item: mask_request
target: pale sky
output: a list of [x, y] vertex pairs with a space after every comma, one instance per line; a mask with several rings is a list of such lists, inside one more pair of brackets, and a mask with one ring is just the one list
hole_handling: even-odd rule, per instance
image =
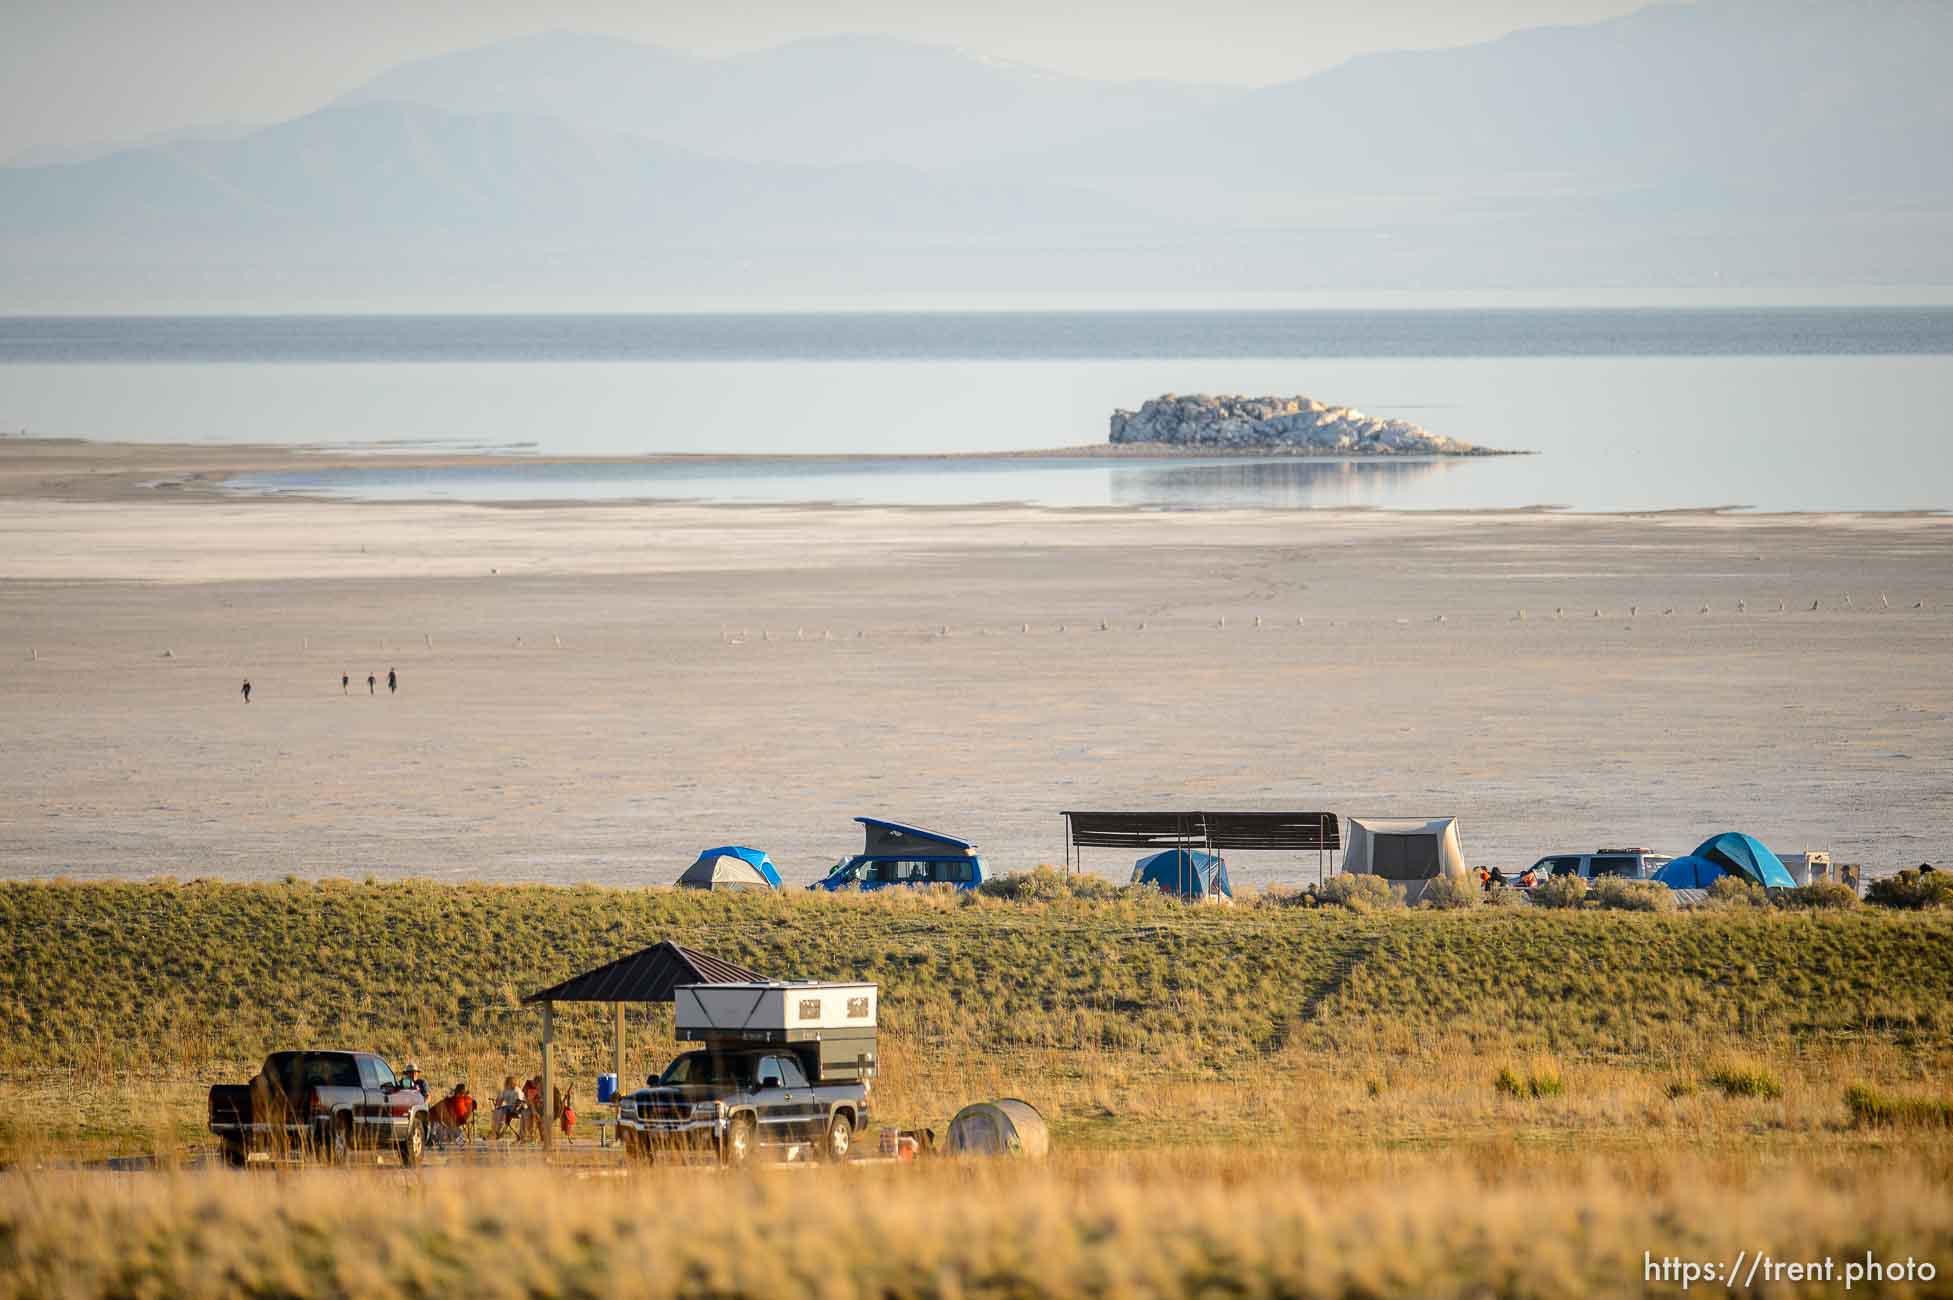
[[874, 32], [941, 44], [1089, 77], [1171, 79], [1256, 84], [1289, 80], [1371, 50], [1467, 44], [1527, 26], [1594, 21], [1641, 7], [1643, 0], [1219, 0], [1194, 5], [1184, 0], [966, 0], [952, 5], [924, 0], [732, 0], [717, 4], [688, 0], [563, 0], [548, 4], [486, 0], [0, 0], [0, 161], [38, 150], [129, 139], [197, 124], [275, 121], [305, 112], [401, 61], [556, 27], [610, 33], [682, 50], [722, 52], [841, 32]]

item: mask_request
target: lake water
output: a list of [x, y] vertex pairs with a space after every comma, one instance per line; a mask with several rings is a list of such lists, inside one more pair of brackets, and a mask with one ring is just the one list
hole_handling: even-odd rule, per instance
[[[552, 456], [670, 453], [851, 453], [873, 458], [853, 462], [733, 461], [408, 470], [377, 457], [372, 470], [267, 477], [242, 486], [384, 499], [667, 499], [1095, 505], [1457, 508], [1551, 505], [1594, 511], [1740, 504], [1766, 510], [1953, 509], [1953, 309], [1848, 309], [403, 317], [0, 318], [0, 429], [124, 440], [252, 441], [372, 450], [493, 449]], [[1449, 462], [910, 461], [904, 455], [1027, 450], [1103, 442], [1109, 412], [1166, 392], [1301, 393], [1532, 456]]]

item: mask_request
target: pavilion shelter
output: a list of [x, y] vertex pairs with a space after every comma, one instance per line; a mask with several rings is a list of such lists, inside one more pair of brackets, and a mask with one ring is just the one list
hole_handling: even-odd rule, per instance
[[[614, 1069], [621, 1085], [625, 1075], [625, 1009], [629, 1004], [673, 1003], [676, 989], [682, 985], [765, 982], [766, 976], [723, 959], [666, 941], [626, 955], [522, 998], [523, 1005], [541, 1005], [542, 1096], [545, 1107], [554, 1104], [554, 1005], [563, 1002], [608, 1003], [613, 1006]], [[554, 1147], [554, 1115], [546, 1115], [542, 1130], [545, 1151]]]

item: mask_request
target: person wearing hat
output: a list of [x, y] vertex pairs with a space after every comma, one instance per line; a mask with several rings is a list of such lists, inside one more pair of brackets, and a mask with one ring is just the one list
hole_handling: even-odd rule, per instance
[[428, 1095], [429, 1087], [417, 1065], [408, 1062], [403, 1073], [403, 1080], [413, 1087], [426, 1099]]

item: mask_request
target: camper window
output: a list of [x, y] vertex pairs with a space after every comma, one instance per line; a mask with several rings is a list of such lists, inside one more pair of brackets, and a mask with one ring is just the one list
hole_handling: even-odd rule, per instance
[[930, 881], [932, 864], [926, 861], [905, 861], [897, 864], [898, 872], [896, 879], [903, 883], [921, 883]]
[[972, 863], [966, 861], [944, 861], [936, 864], [937, 872], [934, 878], [941, 882], [962, 884], [970, 882], [973, 878]]

